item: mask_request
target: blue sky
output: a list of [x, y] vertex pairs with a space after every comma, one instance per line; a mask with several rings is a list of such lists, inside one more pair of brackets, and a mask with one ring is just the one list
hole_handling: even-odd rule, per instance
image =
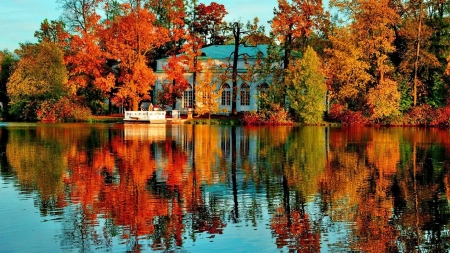
[[[57, 20], [60, 16], [62, 11], [55, 0], [0, 0], [0, 50], [8, 49], [9, 51], [13, 51], [19, 47], [19, 43], [32, 42], [36, 42], [34, 36], [34, 32], [38, 30], [42, 21], [46, 18], [49, 20]], [[273, 16], [273, 8], [277, 6], [277, 0], [214, 0], [216, 2], [224, 5], [229, 14], [225, 17], [227, 21], [236, 21], [240, 20], [245, 23], [257, 16], [260, 20], [260, 24], [267, 24], [267, 21], [271, 20]], [[204, 0], [203, 3], [208, 4], [213, 1]]]

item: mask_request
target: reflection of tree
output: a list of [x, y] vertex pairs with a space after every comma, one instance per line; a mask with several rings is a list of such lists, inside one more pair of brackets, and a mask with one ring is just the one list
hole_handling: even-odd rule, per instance
[[[316, 252], [320, 250], [320, 234], [319, 230], [313, 227], [313, 221], [311, 221], [305, 209], [306, 200], [316, 192], [320, 177], [325, 169], [325, 157], [326, 157], [324, 128], [303, 127], [301, 128], [278, 128], [272, 129], [273, 133], [268, 134], [272, 137], [265, 137], [261, 136], [258, 140], [258, 156], [260, 168], [258, 174], [270, 172], [275, 174], [272, 176], [262, 176], [266, 180], [272, 177], [278, 178], [279, 183], [276, 187], [267, 185], [269, 202], [274, 202], [281, 201], [282, 205], [277, 208], [271, 220], [271, 228], [276, 238], [276, 243], [279, 248], [286, 247], [290, 250], [297, 250], [303, 252]], [[277, 136], [276, 140], [280, 140], [274, 143], [272, 136]], [[275, 189], [280, 192], [270, 192], [270, 189]], [[266, 181], [266, 185], [273, 182]], [[287, 133], [284, 138], [282, 133]], [[276, 130], [283, 130], [280, 132], [275, 132]]]
[[296, 210], [287, 210], [280, 206], [276, 211], [271, 221], [271, 228], [276, 235], [276, 244], [278, 248], [286, 247], [290, 250], [294, 250], [298, 252], [320, 252], [320, 234], [311, 226], [311, 222], [308, 215], [304, 209]]
[[304, 127], [300, 128], [296, 128], [291, 134], [289, 139], [286, 144], [286, 164], [284, 167], [284, 172], [291, 188], [301, 191], [304, 196], [313, 196], [318, 191], [319, 181], [325, 170], [326, 154], [325, 128], [319, 127]]
[[219, 165], [220, 157], [222, 157], [222, 151], [219, 145], [220, 141], [220, 129], [217, 127], [209, 125], [196, 125], [195, 128], [195, 138], [194, 140], [195, 144], [193, 154], [195, 155], [196, 171], [198, 180], [202, 182], [210, 185], [219, 181], [219, 178], [215, 177], [219, 174], [214, 172], [220, 168]]
[[223, 229], [226, 225], [223, 221], [223, 207], [220, 206], [220, 201], [213, 195], [208, 194], [204, 191], [202, 186], [215, 184], [221, 179], [217, 177], [220, 166], [220, 162], [224, 152], [221, 147], [219, 140], [223, 140], [223, 134], [218, 127], [208, 126], [194, 126], [194, 143], [192, 151], [192, 161], [191, 170], [187, 175], [186, 181], [185, 200], [188, 219], [186, 219], [187, 227], [188, 232], [194, 241], [197, 233], [207, 232], [209, 234], [221, 234]]
[[6, 150], [7, 152], [7, 146], [10, 132], [9, 131], [7, 128], [0, 128], [0, 175], [6, 174], [10, 174], [11, 170], [8, 159], [7, 160], [7, 155]]
[[[170, 138], [165, 142], [155, 142], [150, 140], [135, 138], [125, 141], [121, 135], [114, 135], [104, 139], [95, 133], [88, 138], [90, 149], [81, 148], [69, 153], [69, 174], [65, 181], [70, 188], [71, 201], [78, 204], [80, 213], [87, 221], [94, 222], [91, 226], [96, 225], [99, 214], [105, 219], [105, 228], [99, 231], [94, 231], [99, 238], [110, 238], [120, 233], [115, 227], [121, 226], [120, 235], [126, 241], [130, 251], [138, 252], [142, 249], [138, 239], [147, 234], [152, 241], [151, 247], [155, 249], [167, 249], [182, 244], [183, 224], [182, 220], [183, 208], [180, 196], [183, 192], [183, 178], [186, 160], [186, 156]], [[84, 237], [88, 238], [93, 232], [86, 228]], [[155, 159], [156, 155], [162, 155], [162, 160], [157, 164]], [[97, 144], [95, 140], [102, 142], [108, 140], [107, 145]], [[83, 227], [82, 221], [74, 221], [79, 227]], [[162, 174], [157, 173], [157, 168], [161, 168]]]
[[389, 129], [337, 129], [331, 132], [326, 175], [321, 179], [321, 188], [324, 211], [336, 221], [356, 222], [356, 227], [352, 228], [352, 238], [358, 238], [349, 245], [354, 249], [361, 250], [365, 252], [395, 252], [402, 249], [408, 252], [420, 249], [427, 251], [433, 251], [448, 248], [446, 241], [448, 237], [444, 232], [449, 221], [449, 211], [448, 202], [440, 193], [445, 191], [445, 182], [442, 180], [448, 172], [448, 160], [449, 150], [441, 146], [430, 145], [434, 140], [448, 142], [444, 136], [439, 136], [435, 130], [400, 129], [391, 128]]
[[8, 143], [6, 147], [6, 153], [10, 163], [17, 175], [21, 187], [26, 191], [37, 190], [39, 199], [36, 203], [43, 214], [60, 211], [59, 208], [64, 205], [63, 186], [62, 180], [67, 163], [63, 156], [65, 149], [57, 139], [65, 136], [66, 132], [62, 131], [58, 133], [54, 131], [50, 128], [43, 127], [36, 130], [31, 128], [17, 129], [9, 132]]
[[449, 140], [448, 131], [439, 131], [436, 129], [432, 129], [425, 131], [420, 131], [416, 129], [408, 129], [405, 135], [409, 145], [403, 146], [402, 154], [408, 159], [404, 159], [400, 166], [399, 181], [401, 182], [398, 187], [401, 195], [395, 199], [397, 204], [396, 209], [396, 220], [399, 226], [403, 228], [404, 234], [400, 241], [404, 248], [411, 251], [415, 250], [419, 247], [425, 251], [430, 252], [438, 252], [450, 249], [449, 238], [447, 231], [450, 220], [449, 196], [442, 195], [446, 193], [447, 180], [449, 172], [449, 160], [450, 150], [447, 146], [432, 144], [435, 142], [448, 144]]
[[360, 129], [338, 129], [331, 131], [328, 155], [327, 170], [321, 182], [321, 191], [323, 195], [324, 209], [334, 222], [342, 221], [351, 222], [356, 222], [356, 226], [353, 231], [358, 240], [351, 240], [350, 247], [369, 252], [375, 251], [388, 252], [392, 250], [394, 239], [397, 235], [397, 229], [388, 223], [392, 215], [393, 202], [389, 194], [393, 174], [396, 170], [396, 165], [399, 160], [399, 143], [390, 132], [377, 131], [371, 132], [365, 132]]
[[141, 130], [129, 139], [120, 128], [82, 128], [69, 124], [62, 127], [41, 126], [4, 131], [0, 128], [0, 143], [7, 140], [6, 149], [8, 159], [23, 189], [38, 192], [38, 204], [43, 214], [62, 214], [61, 244], [64, 249], [88, 251], [99, 245], [112, 250], [115, 238], [127, 245], [129, 251], [138, 252], [145, 248], [144, 241], [154, 250], [173, 250], [183, 246], [187, 237], [194, 242], [202, 232], [213, 235], [226, 233], [227, 222], [257, 226], [266, 216], [270, 218], [272, 234], [277, 247], [291, 251], [310, 252], [322, 251], [320, 242], [328, 239], [330, 227], [343, 228], [341, 245], [326, 245], [337, 251], [388, 252], [421, 250], [438, 252], [450, 248], [447, 230], [450, 220], [449, 132], [436, 129], [357, 128], [286, 127], [260, 128], [205, 126], [184, 126], [166, 135], [166, 128], [159, 128], [158, 138], [144, 126], [134, 127], [130, 131]]

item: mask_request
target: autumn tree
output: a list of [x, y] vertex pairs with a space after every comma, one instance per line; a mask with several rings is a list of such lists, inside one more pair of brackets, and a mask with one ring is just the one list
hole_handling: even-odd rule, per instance
[[69, 31], [76, 32], [83, 31], [88, 32], [92, 27], [92, 16], [99, 12], [99, 4], [104, 0], [57, 0], [61, 7], [63, 11], [62, 16], [62, 21], [66, 24]]
[[[433, 45], [432, 36], [434, 31], [431, 23], [427, 21], [427, 4], [423, 1], [412, 0], [401, 3], [396, 3], [396, 8], [401, 20], [395, 30], [396, 34], [396, 38], [394, 42], [396, 46], [396, 51], [393, 55], [393, 63], [397, 65], [398, 70], [401, 74], [401, 83], [402, 102], [404, 109], [409, 109], [409, 107], [422, 103], [428, 100], [436, 106], [441, 105], [445, 102], [438, 98], [440, 96], [428, 88], [439, 86], [438, 78], [432, 76], [440, 66], [438, 58], [431, 49]], [[428, 94], [428, 98], [424, 97]]]
[[322, 63], [316, 52], [310, 47], [308, 47], [302, 59], [296, 61], [291, 64], [288, 70], [288, 74], [286, 80], [288, 82], [287, 87], [287, 98], [294, 113], [297, 117], [301, 119], [304, 123], [313, 124], [321, 122], [325, 108], [325, 100], [327, 89], [325, 82], [325, 76], [322, 70]]
[[[399, 20], [398, 14], [390, 4], [390, 1], [376, 1], [364, 0], [349, 3], [345, 1], [335, 1], [332, 3], [342, 11], [346, 11], [349, 15], [351, 22], [349, 26], [354, 37], [357, 38], [357, 46], [365, 53], [361, 55], [361, 60], [366, 62], [369, 65], [368, 72], [371, 76], [371, 80], [367, 84], [365, 89], [369, 91], [366, 96], [375, 97], [379, 95], [378, 91], [383, 92], [389, 92], [398, 90], [398, 84], [394, 77], [394, 68], [390, 56], [395, 50], [394, 40], [395, 38], [395, 32], [393, 28], [398, 24]], [[373, 102], [373, 100], [367, 101], [368, 97], [365, 97], [366, 103], [369, 107], [373, 108], [378, 107], [378, 110], [385, 110], [380, 108], [383, 104]], [[372, 114], [377, 110], [371, 110], [368, 112], [372, 120], [381, 120]], [[394, 101], [398, 104], [398, 100], [394, 99], [389, 104]], [[363, 75], [364, 80], [368, 80]], [[394, 108], [399, 108], [396, 104]]]
[[[112, 62], [108, 62], [101, 46], [102, 42], [100, 34], [104, 29], [104, 24], [100, 23], [101, 16], [98, 14], [101, 2], [98, 0], [58, 0], [63, 10], [62, 19], [71, 33], [67, 50], [65, 53], [65, 60], [69, 74], [69, 86], [73, 94], [75, 94], [89, 106], [93, 112], [98, 112], [103, 106], [103, 102], [110, 93], [115, 84], [115, 75]], [[111, 5], [106, 5], [105, 11], [108, 19], [110, 17]]]
[[[239, 22], [231, 22], [227, 27], [231, 34], [227, 36], [230, 44], [234, 45], [234, 51], [231, 53], [229, 58], [231, 62], [227, 67], [226, 74], [231, 69], [232, 92], [231, 97], [232, 114], [237, 115], [237, 97], [238, 89], [237, 85], [239, 77], [243, 80], [248, 79], [252, 79], [253, 71], [249, 71], [250, 66], [246, 63], [249, 56], [247, 53], [241, 53], [240, 50], [241, 46], [252, 46], [257, 47], [259, 42], [266, 42], [270, 40], [265, 37], [264, 32], [264, 27], [258, 24], [259, 20], [255, 18], [253, 23], [248, 22], [246, 26]], [[246, 64], [247, 72], [246, 76], [239, 76], [238, 69], [238, 64], [239, 58], [244, 59]], [[260, 57], [263, 52], [260, 52], [257, 57]]]
[[169, 32], [166, 28], [155, 25], [156, 19], [155, 15], [146, 9], [142, 8], [138, 5], [134, 9], [130, 4], [125, 4], [121, 6], [124, 15], [120, 16], [109, 24], [102, 36], [105, 45], [106, 57], [117, 61], [119, 70], [117, 74], [118, 90], [113, 99], [114, 103], [118, 104], [123, 102], [128, 104], [128, 107], [132, 110], [138, 110], [138, 105], [140, 101], [150, 99], [149, 92], [154, 84], [156, 78], [153, 72], [148, 66], [148, 62], [145, 56], [151, 51], [165, 44], [169, 39]]
[[376, 122], [390, 123], [391, 121], [396, 119], [396, 117], [400, 116], [400, 101], [401, 95], [397, 88], [397, 83], [389, 79], [385, 79], [376, 86], [377, 87], [370, 88], [367, 98], [367, 104], [370, 110], [370, 119]]
[[189, 84], [187, 80], [184, 75], [187, 71], [187, 69], [183, 62], [186, 57], [183, 55], [181, 56], [173, 56], [168, 59], [167, 65], [163, 66], [163, 68], [167, 76], [162, 82], [162, 90], [158, 91], [157, 96], [157, 102], [162, 105], [170, 105], [175, 110], [177, 100], [182, 98], [183, 92], [188, 88]]
[[173, 56], [179, 53], [185, 41], [186, 27], [185, 20], [188, 19], [186, 12], [186, 4], [184, 0], [162, 0], [160, 1], [145, 1], [144, 7], [146, 8], [155, 15], [155, 25], [166, 28], [168, 32], [169, 40], [163, 45], [153, 51], [152, 57], [157, 58], [168, 57]]
[[365, 99], [367, 91], [367, 87], [373, 78], [369, 73], [370, 64], [362, 59], [365, 53], [362, 47], [358, 45], [358, 38], [353, 34], [349, 28], [344, 27], [335, 29], [334, 34], [330, 38], [331, 47], [324, 50], [327, 55], [326, 61], [328, 81], [330, 88], [331, 98], [335, 104], [336, 103], [344, 105], [351, 110], [362, 110], [365, 106]]
[[62, 21], [51, 20], [50, 22], [46, 19], [41, 23], [40, 30], [36, 31], [34, 35], [35, 38], [37, 38], [38, 42], [51, 42], [56, 44], [60, 46], [62, 50], [66, 49], [69, 36], [68, 32], [66, 31], [64, 22]]
[[[438, 106], [446, 104], [449, 91], [448, 80], [449, 80], [448, 71], [448, 53], [450, 49], [449, 39], [450, 21], [448, 18], [450, 11], [447, 7], [448, 5], [448, 1], [423, 1], [423, 12], [428, 15], [424, 21], [425, 33], [420, 43], [425, 46], [420, 48], [420, 56], [427, 55], [427, 52], [431, 52], [436, 57], [439, 62], [439, 66], [432, 68], [427, 72], [428, 69], [425, 65], [418, 74], [426, 75], [428, 81], [426, 89], [427, 93], [427, 102], [431, 104], [435, 103]], [[428, 42], [427, 32], [428, 28], [432, 28], [431, 35]], [[423, 60], [419, 57], [419, 68], [420, 64]]]
[[246, 28], [247, 32], [244, 32], [243, 36], [242, 37], [242, 43], [249, 46], [254, 46], [266, 44], [270, 44], [272, 42], [272, 38], [266, 35], [265, 28], [265, 27], [259, 24], [259, 17], [254, 17], [253, 22], [247, 21]]
[[[182, 54], [175, 56], [176, 55], [169, 56], [167, 65], [163, 67], [167, 76], [165, 81], [162, 82], [163, 90], [158, 92], [157, 97], [159, 101], [163, 101], [163, 104], [172, 105], [174, 110], [178, 99], [182, 98], [183, 92], [189, 87], [189, 83], [185, 74], [192, 73], [192, 87], [194, 90], [197, 82], [197, 75], [201, 72], [202, 64], [198, 62], [201, 55], [201, 49], [204, 44], [201, 35], [194, 27], [194, 22], [196, 18], [196, 1], [195, 1], [185, 3], [186, 10], [182, 13], [186, 17], [183, 24], [187, 25], [185, 29], [177, 28], [178, 32], [177, 33], [183, 32], [184, 33], [182, 37], [177, 37], [178, 41], [184, 43], [181, 47], [171, 52], [174, 53], [178, 52]], [[177, 23], [181, 25], [178, 21]]]
[[[317, 18], [323, 14], [322, 0], [307, 1], [303, 0], [294, 0], [290, 1], [286, 0], [278, 0], [278, 8], [274, 8], [274, 17], [271, 22], [273, 35], [274, 34], [280, 42], [284, 52], [283, 61], [283, 69], [287, 70], [292, 59], [292, 51], [303, 52], [306, 48], [306, 43], [307, 39], [319, 23]], [[284, 97], [285, 96], [286, 88], [283, 80], [278, 85]], [[284, 98], [278, 103], [285, 104]]]
[[44, 101], [53, 99], [57, 99], [67, 94], [67, 71], [63, 59], [63, 54], [61, 50], [56, 44], [48, 42], [34, 44], [22, 45], [21, 49], [15, 52], [21, 57], [16, 69], [9, 79], [7, 86], [7, 92], [10, 99], [10, 112], [14, 117], [24, 120], [32, 120], [36, 119], [36, 113], [35, 109]]
[[301, 0], [293, 0], [290, 2], [287, 0], [278, 0], [278, 8], [273, 11], [275, 15], [272, 21], [272, 30], [282, 44], [284, 51], [284, 66], [285, 70], [289, 67], [289, 63], [291, 59], [291, 51], [296, 50], [302, 52], [306, 47], [306, 40], [317, 26], [318, 24], [318, 18], [323, 12], [322, 1], [320, 0], [309, 1]]
[[221, 112], [220, 106], [221, 90], [221, 80], [219, 79], [220, 75], [217, 75], [217, 68], [214, 64], [213, 60], [207, 60], [204, 70], [200, 76], [195, 90], [196, 102], [196, 106], [195, 111], [198, 115], [209, 114], [209, 120], [212, 114]]
[[193, 25], [195, 32], [201, 34], [204, 40], [204, 45], [219, 45], [224, 43], [225, 38], [226, 37], [220, 34], [226, 24], [223, 19], [228, 12], [226, 10], [224, 5], [215, 2], [211, 2], [209, 6], [202, 3], [195, 7], [196, 15], [194, 20]]

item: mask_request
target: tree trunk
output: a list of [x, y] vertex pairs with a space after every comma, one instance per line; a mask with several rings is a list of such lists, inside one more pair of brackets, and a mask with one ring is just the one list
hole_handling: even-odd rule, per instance
[[235, 41], [235, 45], [233, 61], [232, 78], [232, 113], [233, 115], [237, 115], [237, 76], [238, 60], [239, 54], [240, 34], [240, 26], [238, 23], [234, 23], [233, 28], [233, 33]]
[[241, 28], [238, 23], [234, 23], [233, 27], [234, 43], [234, 47], [233, 68], [233, 75], [232, 79], [233, 83], [233, 91], [232, 89], [233, 94], [231, 96], [232, 99], [231, 104], [231, 110], [233, 114], [233, 115], [237, 115], [237, 73], [239, 54], [239, 47]]
[[417, 102], [417, 96], [418, 70], [418, 64], [420, 53], [420, 44], [421, 34], [422, 14], [422, 5], [423, 5], [422, 1], [420, 2], [419, 19], [418, 31], [417, 42], [416, 55], [415, 59], [414, 68], [414, 78], [413, 97], [413, 105], [416, 106]]

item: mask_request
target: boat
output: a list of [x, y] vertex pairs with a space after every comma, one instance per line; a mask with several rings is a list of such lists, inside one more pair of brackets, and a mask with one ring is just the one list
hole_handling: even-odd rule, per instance
[[140, 105], [140, 110], [138, 111], [125, 111], [124, 116], [124, 122], [133, 122], [137, 123], [141, 122], [143, 123], [162, 124], [166, 123], [166, 112], [165, 110], [161, 110], [159, 107], [155, 106], [150, 102], [142, 102]]
[[136, 122], [136, 123], [140, 122], [156, 124], [162, 124], [166, 123], [166, 111], [158, 110], [154, 111], [125, 111], [124, 116], [124, 122], [132, 122], [130, 123]]

